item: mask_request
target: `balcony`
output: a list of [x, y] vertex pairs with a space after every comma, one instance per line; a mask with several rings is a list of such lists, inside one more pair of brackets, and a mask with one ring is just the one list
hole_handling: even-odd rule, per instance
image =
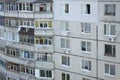
[[54, 62], [41, 61], [36, 61], [36, 68], [41, 68], [50, 69], [54, 69]]
[[31, 67], [35, 67], [35, 61], [26, 59], [21, 58], [19, 63], [23, 65], [30, 66]]
[[6, 17], [18, 17], [18, 12], [16, 11], [6, 11], [4, 12]]
[[19, 12], [19, 17], [22, 18], [34, 18], [34, 16], [33, 12]]
[[11, 71], [7, 70], [7, 73], [6, 71], [7, 75], [11, 75], [16, 77], [18, 79], [20, 76], [20, 74], [13, 71]]
[[34, 18], [53, 18], [53, 13], [51, 12], [34, 12]]
[[35, 35], [51, 35], [49, 36], [53, 35], [53, 29], [35, 29]]
[[12, 47], [24, 50], [34, 51], [34, 45], [30, 44], [32, 45], [23, 43], [8, 41], [6, 41], [6, 45], [9, 47]]
[[9, 62], [18, 63], [20, 63], [20, 59], [16, 57], [10, 56], [7, 55], [5, 59]]
[[53, 52], [53, 45], [45, 45], [35, 44], [35, 51], [48, 52], [54, 53]]

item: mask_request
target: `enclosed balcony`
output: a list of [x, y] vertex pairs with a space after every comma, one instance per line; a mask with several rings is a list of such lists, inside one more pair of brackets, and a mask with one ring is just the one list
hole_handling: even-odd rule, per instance
[[53, 50], [53, 37], [49, 37], [41, 36], [36, 36], [35, 39], [35, 51], [40, 51], [47, 52], [51, 52], [52, 54]]
[[45, 20], [41, 21], [35, 21], [35, 35], [43, 35], [50, 36], [51, 35], [52, 37], [53, 33], [52, 22], [51, 20]]
[[30, 50], [34, 50], [34, 29], [30, 28], [27, 28], [21, 27], [19, 32], [20, 36], [20, 45], [18, 45], [22, 48], [23, 47], [26, 49]]

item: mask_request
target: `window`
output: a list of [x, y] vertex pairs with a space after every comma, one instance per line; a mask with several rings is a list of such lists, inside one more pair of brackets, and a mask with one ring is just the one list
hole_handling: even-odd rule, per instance
[[20, 72], [18, 71], [20, 71], [20, 67], [19, 64], [11, 63], [7, 63], [7, 69], [14, 71]]
[[61, 12], [64, 13], [69, 13], [69, 4], [62, 4], [61, 7]]
[[23, 56], [23, 58], [27, 58], [32, 59], [34, 58], [34, 53], [33, 52], [23, 51], [22, 50]]
[[40, 7], [40, 11], [47, 11], [47, 5], [45, 4], [41, 4]]
[[115, 36], [115, 31], [116, 33], [115, 29], [115, 25], [111, 24], [104, 24], [104, 34], [110, 36]]
[[31, 75], [35, 75], [35, 69], [30, 67], [26, 67], [26, 73]]
[[48, 22], [40, 22], [40, 28], [48, 28]]
[[3, 66], [1, 67], [6, 68], [6, 63], [4, 59], [0, 58], [0, 66]]
[[69, 39], [61, 39], [61, 48], [69, 48], [70, 47], [69, 43]]
[[23, 25], [26, 26], [32, 26], [31, 22], [32, 23], [33, 22], [29, 21], [23, 20]]
[[18, 9], [18, 5], [15, 3], [7, 3], [6, 6], [6, 10], [9, 11], [17, 11]]
[[19, 11], [33, 11], [33, 4], [31, 3], [19, 3]]
[[65, 4], [65, 13], [69, 13], [69, 4]]
[[7, 53], [6, 54], [10, 56], [19, 57], [20, 57], [20, 50], [18, 49], [7, 47]]
[[62, 56], [62, 65], [70, 66], [70, 58], [66, 56]]
[[18, 34], [17, 33], [7, 32], [6, 33], [6, 39], [10, 41], [14, 41], [17, 42], [18, 40]]
[[17, 21], [15, 20], [4, 20], [6, 21], [6, 25], [9, 26], [16, 26], [17, 25]]
[[35, 38], [36, 40], [36, 44], [41, 44], [48, 45], [52, 45], [52, 37], [37, 37]]
[[87, 78], [86, 78], [82, 78], [82, 80], [91, 80]]
[[108, 15], [115, 16], [116, 7], [115, 4], [105, 4], [105, 15]]
[[105, 54], [103, 55], [115, 57], [116, 55], [116, 46], [114, 45], [105, 44]]
[[90, 14], [91, 13], [90, 4], [82, 4], [82, 14]]
[[85, 52], [91, 52], [91, 42], [81, 41], [81, 50]]
[[0, 38], [4, 39], [5, 38], [5, 34], [4, 31], [0, 30]]
[[3, 11], [4, 9], [4, 4], [2, 3], [0, 3], [0, 11]]
[[24, 35], [20, 35], [20, 42], [26, 44], [30, 44], [28, 45], [34, 44], [34, 37], [29, 35], [30, 36]]
[[60, 25], [61, 27], [61, 31], [69, 31], [69, 23], [64, 21], [61, 21]]
[[37, 60], [42, 61], [52, 61], [52, 55], [47, 53], [43, 53], [45, 54], [37, 54]]
[[70, 74], [62, 73], [61, 75], [61, 79], [64, 80], [70, 80]]
[[86, 60], [82, 60], [82, 69], [89, 71], [91, 71], [91, 61]]
[[89, 23], [82, 23], [81, 26], [82, 28], [81, 29], [82, 31], [80, 32], [85, 33], [90, 33], [91, 31], [91, 24]]
[[51, 70], [40, 70], [40, 77], [43, 77], [52, 78], [52, 74], [53, 74]]
[[115, 76], [115, 65], [105, 64], [105, 74]]

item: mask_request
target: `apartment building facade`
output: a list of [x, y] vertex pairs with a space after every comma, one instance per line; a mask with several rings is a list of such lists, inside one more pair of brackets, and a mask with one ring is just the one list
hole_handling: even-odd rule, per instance
[[0, 0], [0, 79], [3, 80], [120, 80], [120, 75], [119, 77], [120, 71], [119, 67], [120, 65], [119, 56], [120, 49], [119, 51], [120, 45], [120, 27], [119, 29], [120, 23], [120, 0], [62, 0], [7, 0]]
[[120, 39], [120, 11], [120, 0], [54, 0], [54, 23], [55, 39], [54, 37], [55, 49], [54, 58], [53, 58], [55, 62], [55, 73], [57, 77], [55, 77], [55, 80], [119, 80], [120, 70], [119, 68], [120, 64], [119, 57], [120, 57], [119, 53], [120, 43], [119, 45]]
[[38, 80], [42, 79], [49, 80], [53, 80], [54, 74], [54, 63], [52, 59], [53, 51], [53, 31], [52, 22], [53, 15], [52, 4], [53, 4], [52, 0], [1, 0], [0, 3], [0, 48], [0, 79], [3, 80]]

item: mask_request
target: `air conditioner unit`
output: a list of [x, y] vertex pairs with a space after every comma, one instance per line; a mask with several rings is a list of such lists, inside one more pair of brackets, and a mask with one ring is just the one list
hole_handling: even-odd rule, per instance
[[111, 41], [115, 41], [115, 39], [116, 38], [112, 37], [108, 39]]
[[69, 31], [61, 31], [61, 33], [64, 37], [65, 36], [69, 35]]
[[64, 51], [64, 53], [71, 53], [69, 52], [71, 51], [68, 50]]

